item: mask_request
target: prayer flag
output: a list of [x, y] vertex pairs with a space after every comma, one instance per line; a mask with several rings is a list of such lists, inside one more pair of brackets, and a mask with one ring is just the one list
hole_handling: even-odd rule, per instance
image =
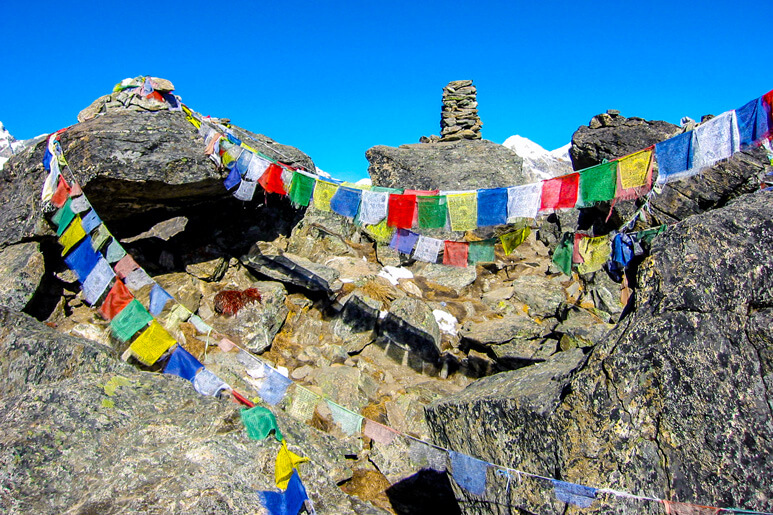
[[238, 188], [234, 191], [233, 196], [239, 200], [244, 201], [250, 201], [253, 199], [257, 183], [245, 180], [242, 180], [239, 184]]
[[247, 169], [243, 176], [244, 179], [255, 182], [259, 180], [267, 170], [271, 163], [272, 162], [257, 155], [255, 155], [250, 161]]
[[208, 396], [217, 396], [221, 391], [230, 389], [229, 385], [223, 381], [211, 371], [203, 367], [196, 375], [193, 381], [194, 390], [201, 395]]
[[377, 224], [386, 218], [388, 211], [389, 194], [385, 192], [363, 191], [362, 198], [358, 215], [359, 219], [362, 224], [372, 225]]
[[196, 374], [203, 366], [196, 358], [180, 345], [178, 345], [171, 355], [163, 371], [166, 374], [176, 375], [193, 383]]
[[[50, 202], [56, 190], [59, 180], [61, 172], [60, 171], [57, 163], [56, 167], [50, 167], [52, 168], [45, 180], [41, 195], [41, 202]], [[56, 160], [52, 161], [56, 163]]]
[[565, 233], [553, 253], [552, 260], [556, 267], [563, 273], [568, 276], [571, 276], [573, 249], [573, 242], [574, 238], [571, 233]]
[[255, 440], [264, 440], [273, 432], [277, 441], [282, 442], [283, 438], [282, 434], [278, 426], [275, 415], [267, 408], [257, 406], [252, 408], [240, 410], [240, 417], [243, 424], [247, 431], [248, 438]]
[[[75, 181], [74, 181], [71, 187], [70, 191], [70, 195], [75, 201], [76, 197], [78, 197], [83, 196], [84, 199], [83, 192], [81, 187], [79, 183]], [[86, 202], [88, 202], [87, 199]]]
[[617, 183], [615, 198], [621, 200], [628, 200], [642, 196], [650, 190], [652, 180], [653, 146], [646, 149], [627, 156], [622, 158], [617, 161], [618, 166]]
[[320, 397], [309, 390], [301, 386], [296, 384], [291, 405], [289, 411], [292, 416], [300, 420], [305, 421], [309, 420], [312, 417]]
[[546, 211], [551, 212], [560, 209], [574, 208], [577, 202], [579, 178], [579, 173], [574, 173], [554, 178], [542, 182], [541, 200], [540, 211]]
[[134, 341], [129, 348], [134, 356], [140, 361], [148, 366], [152, 365], [170, 348], [177, 343], [174, 339], [157, 321], [153, 320], [149, 327], [142, 332]]
[[468, 257], [468, 244], [465, 242], [444, 241], [444, 249], [443, 264], [460, 267], [467, 267]]
[[304, 172], [296, 170], [293, 174], [289, 195], [290, 196], [290, 200], [294, 206], [308, 206], [315, 186], [315, 178]]
[[445, 228], [447, 221], [447, 200], [445, 196], [416, 196], [417, 208], [418, 226], [422, 228]]
[[152, 315], [157, 316], [162, 312], [168, 301], [172, 300], [173, 298], [170, 294], [163, 289], [159, 284], [155, 283], [150, 293], [149, 300], [149, 310]]
[[718, 515], [722, 512], [727, 511], [734, 513], [755, 515], [757, 512], [734, 508], [736, 509], [723, 509], [715, 507], [698, 505], [689, 503], [684, 503], [666, 500], [661, 501], [664, 505], [666, 515]]
[[73, 196], [70, 207], [74, 213], [80, 213], [90, 210], [91, 206], [88, 200], [83, 194], [79, 196]]
[[310, 461], [308, 457], [302, 457], [290, 451], [287, 447], [286, 441], [282, 439], [282, 443], [277, 455], [275, 466], [275, 482], [277, 487], [281, 489], [286, 489], [290, 479], [294, 473], [297, 474], [297, 466], [302, 463]]
[[270, 193], [275, 193], [285, 195], [286, 191], [282, 179], [282, 173], [283, 169], [275, 163], [272, 163], [258, 181], [265, 190]]
[[128, 341], [135, 333], [146, 326], [153, 318], [139, 301], [135, 299], [130, 302], [118, 313], [113, 318], [110, 323], [111, 329], [115, 337], [124, 342]]
[[438, 196], [439, 190], [423, 190], [405, 189], [403, 192], [404, 195], [413, 195], [417, 197], [417, 204], [415, 204], [413, 210], [412, 227], [416, 227], [419, 223], [418, 212], [418, 199], [421, 197], [429, 197]]
[[585, 169], [579, 172], [580, 179], [579, 188], [580, 201], [577, 206], [584, 207], [588, 207], [600, 202], [612, 200], [615, 196], [616, 185], [617, 181], [618, 164], [617, 160], [612, 162], [604, 163]]
[[413, 214], [416, 204], [416, 195], [390, 194], [389, 198], [388, 215], [387, 219], [389, 226], [405, 229], [411, 228], [413, 221]]
[[60, 174], [58, 185], [56, 190], [51, 198], [51, 202], [55, 207], [61, 208], [68, 199], [70, 194], [70, 190], [69, 186], [63, 177]]
[[338, 189], [338, 185], [333, 183], [322, 180], [317, 180], [316, 183], [313, 195], [313, 199], [314, 207], [319, 210], [329, 212], [330, 210], [330, 202]]
[[394, 233], [393, 237], [390, 244], [390, 247], [404, 254], [411, 254], [413, 248], [419, 237], [419, 235], [407, 229], [398, 229]]
[[656, 144], [655, 147], [655, 154], [658, 165], [658, 173], [657, 184], [664, 184], [690, 175], [688, 172], [690, 161], [692, 142], [692, 132], [690, 131], [678, 135]]
[[281, 401], [284, 397], [287, 389], [292, 383], [292, 381], [275, 370], [267, 367], [268, 371], [267, 375], [264, 379], [258, 392], [261, 398], [267, 403], [271, 405], [275, 405]]
[[634, 254], [633, 252], [634, 244], [632, 237], [630, 235], [623, 233], [617, 233], [612, 240], [612, 261], [618, 264], [621, 268], [625, 268], [632, 259]]
[[711, 166], [720, 160], [728, 158], [740, 149], [740, 138], [735, 111], [729, 111], [701, 124], [693, 130], [692, 157], [690, 166], [697, 171]]
[[486, 474], [489, 463], [454, 451], [449, 451], [452, 470], [452, 475], [457, 484], [472, 494], [480, 496], [484, 495], [486, 487]]
[[763, 103], [763, 99], [760, 97], [749, 102], [742, 107], [736, 110], [737, 124], [738, 122], [740, 143], [741, 147], [749, 146], [755, 144], [769, 135], [770, 131], [768, 113]]
[[245, 149], [239, 156], [234, 167], [240, 177], [244, 175], [248, 172], [250, 163], [255, 155], [250, 151]]
[[124, 279], [126, 286], [131, 290], [138, 290], [145, 286], [150, 284], [154, 284], [154, 280], [150, 277], [144, 269], [138, 268], [129, 273]]
[[114, 284], [104, 301], [102, 305], [99, 309], [99, 313], [107, 320], [111, 320], [135, 298], [120, 279], [116, 279]]
[[470, 192], [468, 193], [463, 193], [447, 195], [448, 210], [448, 214], [450, 221], [451, 230], [456, 231], [465, 231], [477, 229], [478, 209], [476, 192]]
[[508, 213], [507, 207], [508, 205], [508, 188], [494, 188], [492, 189], [480, 189], [477, 193], [477, 226], [484, 226], [503, 225], [507, 223]]
[[[92, 245], [94, 249], [98, 251], [111, 236], [110, 232], [108, 230], [104, 224], [100, 224], [95, 231], [92, 236]], [[109, 263], [113, 261], [108, 260]]]
[[363, 430], [364, 435], [381, 444], [386, 445], [391, 444], [394, 439], [398, 434], [395, 430], [383, 425], [369, 419], [365, 419], [365, 424]]
[[340, 186], [330, 201], [330, 207], [333, 212], [352, 219], [357, 215], [359, 208], [362, 191], [358, 189], [343, 187]]
[[221, 159], [222, 163], [226, 168], [231, 169], [235, 168], [236, 163], [244, 149], [234, 143], [226, 152], [221, 155]]
[[61, 211], [62, 215], [58, 219], [57, 236], [61, 236], [76, 216], [76, 214], [70, 209], [71, 199], [68, 198], [64, 205], [60, 209], [55, 215], [55, 218]]
[[436, 264], [438, 255], [443, 245], [443, 240], [419, 235], [413, 255], [413, 258], [419, 260]]
[[93, 249], [88, 234], [64, 259], [67, 266], [76, 273], [81, 284], [96, 265], [101, 255]]
[[391, 241], [395, 229], [389, 226], [385, 217], [379, 224], [365, 226], [365, 230], [377, 243], [387, 243]]
[[[55, 212], [50, 221], [58, 226], [62, 226], [62, 220], [66, 217], [74, 217], [75, 213], [70, 208], [72, 200], [68, 198], [64, 205]], [[69, 221], [66, 223], [69, 224]]]
[[83, 294], [86, 302], [92, 306], [96, 303], [105, 291], [115, 276], [113, 270], [108, 262], [100, 255], [97, 263], [83, 283]]
[[224, 352], [230, 352], [233, 348], [237, 347], [236, 346], [232, 341], [225, 337], [223, 337], [218, 344], [219, 349]]
[[429, 468], [441, 472], [446, 470], [447, 453], [431, 445], [421, 441], [413, 439], [409, 439], [409, 461], [415, 467], [423, 469]]
[[258, 494], [261, 503], [266, 509], [269, 515], [297, 515], [300, 511], [308, 497], [297, 471], [293, 471], [287, 485], [287, 489], [283, 492], [259, 491]]
[[341, 429], [344, 433], [350, 436], [360, 432], [363, 418], [362, 416], [343, 407], [328, 399], [327, 401], [328, 406], [333, 416], [334, 421]]
[[240, 184], [241, 178], [238, 173], [236, 169], [231, 169], [228, 175], [224, 181], [224, 186], [226, 190], [229, 190]]
[[63, 246], [62, 256], [66, 255], [71, 249], [75, 245], [79, 242], [86, 236], [86, 232], [84, 230], [79, 217], [76, 217], [74, 220], [59, 238], [59, 243]]
[[560, 501], [572, 504], [582, 508], [586, 508], [590, 507], [596, 497], [597, 489], [590, 487], [552, 479], [551, 481], [553, 485], [556, 498]]
[[90, 210], [82, 219], [82, 223], [83, 227], [86, 232], [90, 232], [102, 223], [100, 219], [94, 210]]
[[579, 243], [579, 251], [584, 261], [582, 264], [578, 265], [578, 273], [583, 274], [594, 272], [600, 270], [610, 257], [610, 241], [608, 235], [604, 235], [597, 237], [585, 237]]
[[478, 241], [476, 242], [470, 242], [468, 249], [468, 263], [473, 266], [477, 263], [482, 262], [495, 262], [495, 255], [494, 246], [491, 241]]
[[106, 259], [111, 263], [118, 263], [127, 255], [125, 251], [118, 241], [113, 238], [106, 251]]
[[573, 247], [572, 262], [575, 264], [584, 263], [584, 257], [581, 255], [579, 243], [585, 238], [589, 237], [588, 235], [580, 233], [574, 233], [574, 240]]
[[121, 279], [125, 278], [128, 274], [137, 269], [140, 268], [131, 255], [125, 255], [113, 266], [117, 274]]
[[500, 236], [501, 241], [505, 255], [509, 255], [513, 250], [523, 243], [530, 234], [531, 229], [527, 226], [520, 229]]

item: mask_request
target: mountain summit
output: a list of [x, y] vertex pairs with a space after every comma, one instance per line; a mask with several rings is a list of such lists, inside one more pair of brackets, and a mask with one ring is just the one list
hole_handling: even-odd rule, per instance
[[571, 145], [570, 143], [552, 151], [548, 151], [538, 144], [526, 138], [519, 135], [514, 135], [506, 139], [503, 145], [523, 158], [523, 170], [529, 172], [533, 175], [542, 179], [547, 179], [573, 172], [571, 161], [568, 152]]

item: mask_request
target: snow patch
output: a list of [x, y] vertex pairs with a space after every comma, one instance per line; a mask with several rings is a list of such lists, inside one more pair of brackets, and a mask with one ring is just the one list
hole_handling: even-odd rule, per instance
[[379, 272], [378, 276], [386, 279], [394, 286], [398, 285], [398, 279], [413, 279], [414, 275], [411, 271], [401, 267], [386, 266]]
[[458, 322], [456, 318], [451, 314], [442, 310], [436, 309], [432, 312], [440, 330], [440, 331], [454, 336], [457, 335], [457, 331], [456, 326]]

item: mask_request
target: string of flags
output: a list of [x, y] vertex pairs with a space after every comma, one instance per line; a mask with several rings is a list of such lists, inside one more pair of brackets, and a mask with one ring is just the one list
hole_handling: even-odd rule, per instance
[[[214, 329], [178, 302], [144, 271], [112, 235], [100, 219], [70, 172], [72, 182], [66, 181], [61, 171], [70, 169], [59, 145], [60, 131], [49, 137], [44, 164], [49, 171], [43, 190], [43, 199], [59, 209], [50, 218], [56, 229], [65, 263], [73, 270], [81, 284], [84, 300], [110, 322], [110, 330], [116, 339], [128, 345], [124, 358], [132, 357], [147, 367], [165, 361], [163, 372], [184, 377], [202, 395], [217, 396], [226, 391], [247, 408], [240, 413], [249, 438], [262, 439], [273, 436], [280, 443], [275, 468], [275, 482], [281, 492], [259, 492], [261, 502], [273, 513], [296, 513], [303, 505], [312, 514], [314, 509], [300, 479], [299, 465], [309, 460], [290, 452], [270, 410], [257, 406], [215, 375], [175, 340], [169, 332], [188, 320], [208, 341]], [[217, 344], [223, 352], [239, 349], [240, 355], [259, 366], [247, 370], [260, 398], [273, 407], [289, 397], [287, 411], [296, 418], [308, 422], [322, 401], [327, 406], [337, 427], [346, 435], [363, 435], [382, 445], [391, 445], [397, 437], [408, 439], [410, 462], [450, 473], [460, 486], [475, 496], [485, 497], [488, 486], [487, 473], [490, 468], [496, 469], [497, 475], [507, 479], [509, 489], [512, 475], [529, 477], [549, 482], [557, 499], [581, 507], [589, 507], [600, 494], [660, 503], [675, 514], [679, 504], [694, 509], [710, 509], [714, 513], [724, 512], [757, 514], [764, 513], [736, 508], [705, 507], [561, 481], [496, 464], [426, 442], [364, 417], [292, 381], [276, 369], [224, 337]], [[637, 251], [635, 245], [650, 241], [663, 227], [631, 235], [619, 234], [611, 241], [566, 233], [559, 254], [569, 254], [570, 264], [596, 266], [611, 253], [614, 262], [624, 266]], [[469, 259], [471, 253], [488, 252], [453, 246], [447, 240], [443, 243], [456, 260]], [[502, 245], [515, 245], [527, 235], [528, 226], [502, 240]], [[466, 224], [472, 219], [469, 211], [466, 216], [456, 219]], [[461, 200], [453, 198], [449, 202], [469, 202], [468, 192]], [[404, 230], [398, 237], [412, 239], [410, 231]], [[560, 185], [556, 195], [559, 200], [564, 196]], [[156, 318], [164, 315], [164, 327]], [[424, 219], [432, 218], [425, 209]], [[417, 234], [414, 244], [423, 236]], [[52, 183], [57, 186], [48, 192]]]
[[510, 253], [523, 230], [508, 233], [497, 238], [474, 242], [442, 240], [422, 235], [410, 229], [444, 229], [448, 231], [471, 231], [481, 227], [521, 224], [540, 215], [566, 209], [591, 207], [600, 203], [641, 198], [652, 190], [653, 163], [658, 162], [658, 184], [662, 185], [696, 175], [742, 149], [768, 141], [773, 129], [773, 90], [737, 109], [723, 113], [689, 131], [623, 157], [562, 176], [527, 185], [458, 191], [400, 189], [354, 184], [315, 174], [272, 159], [240, 140], [229, 128], [199, 116], [183, 104], [182, 110], [204, 139], [207, 155], [218, 165], [230, 171], [223, 185], [239, 200], [247, 201], [252, 199], [259, 184], [266, 192], [288, 196], [295, 207], [313, 206], [320, 211], [333, 212], [348, 218], [380, 243], [389, 243], [390, 247], [417, 260], [461, 267], [494, 260], [494, 246], [499, 240], [506, 255]]

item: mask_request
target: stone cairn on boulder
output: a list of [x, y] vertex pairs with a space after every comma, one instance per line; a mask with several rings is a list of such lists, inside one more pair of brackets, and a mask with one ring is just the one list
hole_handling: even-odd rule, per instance
[[449, 82], [443, 91], [443, 105], [441, 117], [441, 128], [440, 141], [454, 141], [464, 139], [481, 139], [482, 122], [478, 116], [476, 93], [476, 87], [472, 84], [472, 80], [458, 80]]
[[140, 76], [135, 78], [128, 78], [117, 84], [111, 94], [102, 96], [96, 100], [88, 107], [79, 113], [77, 119], [81, 122], [91, 119], [102, 113], [119, 109], [133, 111], [157, 111], [173, 109], [179, 109], [180, 98], [173, 95], [174, 87], [171, 81], [156, 77], [149, 77], [152, 90], [150, 94], [142, 95], [142, 88], [146, 77]]

